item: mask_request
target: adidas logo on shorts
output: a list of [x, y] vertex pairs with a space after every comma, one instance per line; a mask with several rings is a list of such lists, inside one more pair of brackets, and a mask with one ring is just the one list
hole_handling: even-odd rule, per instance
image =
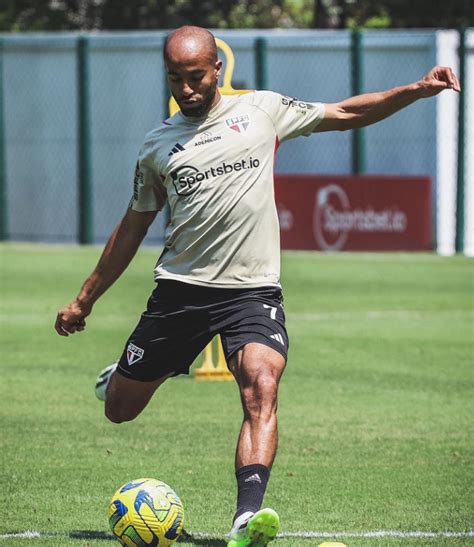
[[277, 341], [281, 344], [284, 345], [284, 340], [281, 334], [279, 333], [274, 334], [270, 335], [270, 339], [271, 338]]

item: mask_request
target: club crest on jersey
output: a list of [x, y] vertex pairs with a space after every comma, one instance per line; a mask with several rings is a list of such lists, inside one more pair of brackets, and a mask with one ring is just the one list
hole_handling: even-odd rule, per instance
[[129, 343], [127, 347], [127, 352], [126, 350], [128, 365], [131, 366], [140, 360], [141, 360], [144, 354], [144, 350], [143, 349], [136, 346], [132, 343]]
[[241, 115], [239, 116], [233, 117], [225, 120], [228, 128], [241, 134], [246, 132], [250, 124], [250, 119], [249, 115]]

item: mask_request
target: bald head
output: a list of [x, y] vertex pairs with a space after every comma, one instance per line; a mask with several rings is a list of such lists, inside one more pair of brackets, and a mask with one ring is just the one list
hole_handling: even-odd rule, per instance
[[163, 52], [166, 61], [178, 62], [184, 58], [189, 59], [195, 57], [206, 58], [211, 64], [217, 62], [217, 48], [213, 34], [206, 29], [200, 27], [187, 25], [179, 28], [172, 32], [166, 39]]
[[184, 26], [171, 33], [166, 40], [164, 48], [164, 56], [168, 78], [168, 83], [172, 94], [184, 115], [198, 117], [204, 116], [220, 99], [218, 87], [218, 81], [223, 61], [218, 60], [215, 38], [209, 31], [203, 28], [192, 26]]

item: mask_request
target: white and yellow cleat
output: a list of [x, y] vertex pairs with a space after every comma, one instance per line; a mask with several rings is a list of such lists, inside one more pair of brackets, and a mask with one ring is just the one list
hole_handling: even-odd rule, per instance
[[273, 509], [265, 508], [255, 513], [247, 512], [237, 518], [229, 535], [228, 547], [264, 547], [271, 541], [275, 539], [280, 527], [280, 520], [278, 515]]
[[96, 380], [95, 389], [95, 393], [98, 399], [105, 402], [106, 395], [106, 391], [111, 378], [117, 367], [118, 363], [117, 362], [108, 366], [101, 371], [98, 376]]

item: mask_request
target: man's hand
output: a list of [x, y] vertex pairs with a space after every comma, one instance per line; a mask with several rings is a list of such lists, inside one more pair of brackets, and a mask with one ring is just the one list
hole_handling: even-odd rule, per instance
[[451, 68], [436, 66], [421, 79], [418, 84], [422, 90], [422, 97], [432, 97], [447, 89], [452, 89], [458, 92], [462, 91], [458, 80]]
[[54, 328], [60, 336], [66, 336], [82, 330], [86, 327], [85, 319], [91, 312], [93, 305], [97, 300], [118, 278], [126, 268], [135, 254], [149, 227], [156, 216], [157, 211], [139, 212], [129, 209], [111, 235], [94, 270], [85, 281], [77, 297], [67, 306], [58, 312]]
[[67, 306], [62, 309], [58, 312], [55, 324], [55, 329], [60, 336], [67, 336], [76, 332], [79, 332], [84, 330], [86, 326], [85, 319], [91, 312], [91, 307], [80, 304], [76, 299]]

